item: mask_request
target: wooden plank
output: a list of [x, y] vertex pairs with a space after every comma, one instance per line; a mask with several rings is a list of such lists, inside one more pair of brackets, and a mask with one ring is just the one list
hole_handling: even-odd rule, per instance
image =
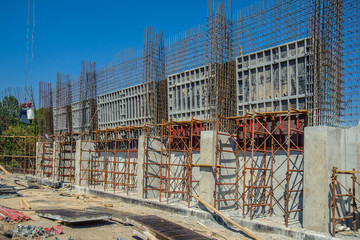
[[29, 203], [24, 199], [22, 199], [23, 203], [30, 209], [31, 209], [31, 207]]
[[[214, 167], [217, 165], [210, 164], [191, 164], [192, 166], [197, 167]], [[218, 165], [216, 166], [220, 168], [225, 166], [222, 165]]]
[[10, 175], [10, 174], [5, 168], [0, 165], [0, 170], [2, 170], [6, 175]]
[[256, 240], [260, 240], [261, 239], [257, 237], [252, 233], [248, 230], [237, 223], [213, 207], [209, 204], [198, 197], [199, 196], [191, 196], [197, 199], [197, 200], [209, 209], [211, 210], [220, 216], [224, 219], [232, 224], [238, 228], [249, 236]]

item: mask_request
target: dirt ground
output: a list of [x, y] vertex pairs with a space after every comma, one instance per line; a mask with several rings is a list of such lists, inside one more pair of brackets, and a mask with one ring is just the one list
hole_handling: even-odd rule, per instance
[[[78, 209], [82, 209], [94, 207], [107, 207], [114, 210], [140, 215], [155, 215], [183, 226], [203, 235], [213, 239], [227, 239], [231, 240], [240, 239], [249, 239], [244, 236], [236, 229], [230, 229], [210, 220], [206, 220], [174, 214], [163, 211], [142, 206], [134, 205], [118, 201], [111, 201], [107, 199], [79, 194], [74, 194], [66, 190], [60, 192], [49, 187], [42, 186], [38, 189], [27, 189], [21, 186], [15, 185], [14, 181], [11, 178], [0, 180], [3, 184], [14, 185], [18, 188], [22, 196], [4, 199], [0, 199], [0, 205], [12, 208], [21, 212], [30, 217], [31, 221], [19, 223], [25, 225], [30, 225], [46, 227], [61, 226], [64, 234], [56, 235], [57, 239], [66, 240], [73, 239], [80, 240], [103, 239], [117, 239], [121, 240], [142, 239], [136, 237], [133, 233], [133, 227], [113, 221], [89, 222], [81, 224], [70, 225], [37, 216], [34, 210], [51, 209], [65, 209], [69, 208]], [[18, 223], [11, 223], [0, 221], [0, 239], [10, 239], [4, 235], [11, 233]], [[253, 232], [256, 235], [262, 239], [288, 239], [282, 236]], [[31, 209], [21, 210], [20, 205], [20, 199], [24, 199], [31, 205]], [[46, 239], [56, 239], [54, 235]]]

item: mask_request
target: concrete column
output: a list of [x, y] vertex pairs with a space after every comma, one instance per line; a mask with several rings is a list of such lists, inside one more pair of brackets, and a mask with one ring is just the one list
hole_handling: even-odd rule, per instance
[[81, 167], [81, 157], [80, 159], [81, 151], [81, 140], [77, 140], [76, 143], [75, 160], [75, 185], [81, 186], [80, 185]]
[[138, 153], [137, 166], [136, 191], [136, 195], [138, 198], [142, 198], [143, 186], [144, 182], [143, 182], [144, 164], [143, 166], [144, 160], [144, 156], [145, 152], [144, 151], [144, 147], [145, 135], [141, 135], [139, 138], [138, 143]]
[[326, 186], [328, 174], [326, 164], [326, 149], [327, 127], [318, 127], [316, 128], [305, 128], [304, 165], [304, 195], [303, 224], [304, 228], [322, 232], [326, 231], [326, 224], [328, 220], [326, 217], [328, 205], [325, 197], [328, 190]]
[[39, 177], [43, 177], [41, 166], [41, 161], [43, 158], [43, 144], [45, 143], [41, 142], [36, 142], [36, 167], [35, 176]]
[[81, 140], [77, 140], [76, 143], [75, 164], [75, 184], [79, 186], [82, 186], [87, 187], [88, 185], [88, 180], [91, 176], [89, 175], [89, 171], [92, 167], [92, 163], [94, 159], [95, 144], [92, 142], [81, 142]]
[[[321, 232], [329, 232], [331, 229], [331, 207], [332, 195], [331, 182], [332, 168], [336, 167], [341, 170], [358, 170], [359, 164], [359, 155], [357, 151], [359, 148], [359, 140], [358, 135], [359, 129], [354, 128], [344, 129], [329, 127], [305, 127], [304, 170], [304, 219], [303, 224], [304, 228]], [[337, 178], [344, 184], [351, 187], [351, 179], [347, 176], [342, 175]], [[344, 201], [341, 205], [349, 204]], [[339, 214], [344, 216], [344, 212]]]
[[[209, 204], [213, 206], [214, 204], [214, 191], [215, 187], [214, 181], [215, 181], [212, 167], [200, 167], [199, 191], [199, 197]], [[215, 152], [216, 146], [216, 131], [201, 131], [201, 139], [200, 160], [200, 164], [207, 164], [214, 165], [216, 156]]]
[[57, 174], [59, 171], [58, 166], [59, 166], [60, 150], [59, 152], [60, 146], [59, 142], [54, 141], [53, 146], [53, 151], [52, 168], [52, 176], [51, 176], [53, 181], [57, 180]]

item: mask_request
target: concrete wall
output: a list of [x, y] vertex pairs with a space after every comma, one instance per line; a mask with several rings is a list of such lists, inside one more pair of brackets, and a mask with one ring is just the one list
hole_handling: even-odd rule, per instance
[[[327, 233], [330, 229], [331, 171], [334, 166], [342, 170], [360, 170], [360, 127], [345, 129], [326, 127], [307, 127], [305, 131], [305, 154], [290, 152], [290, 169], [304, 169], [304, 173], [300, 172], [295, 172], [290, 175], [290, 189], [300, 190], [304, 188], [304, 192], [292, 193], [290, 204], [290, 209], [303, 208], [303, 213], [290, 214], [290, 219], [296, 219], [303, 223], [304, 228]], [[217, 180], [226, 183], [235, 183], [238, 176], [237, 194], [234, 189], [228, 192], [228, 187], [218, 185], [216, 189], [217, 198], [229, 199], [229, 201], [220, 202], [217, 206], [220, 210], [235, 209], [234, 202], [230, 200], [236, 193], [240, 203], [236, 211], [242, 211], [242, 201], [241, 197], [244, 192], [244, 184], [250, 185], [250, 174], [248, 169], [244, 176], [244, 166], [251, 167], [251, 150], [247, 151], [245, 157], [242, 151], [236, 160], [235, 153], [223, 151], [216, 155], [216, 144], [217, 139], [220, 149], [233, 151], [237, 148], [235, 142], [228, 137], [219, 135], [216, 140], [216, 131], [201, 131], [201, 151], [193, 153], [192, 158], [193, 163], [211, 166], [193, 167], [192, 178], [199, 181], [199, 186], [190, 194], [198, 194], [200, 198], [212, 205], [214, 204], [215, 179], [213, 164], [217, 163], [228, 168], [218, 168], [220, 176]], [[172, 177], [183, 175], [183, 164], [188, 161], [188, 156], [181, 152], [173, 152], [168, 156], [166, 141], [161, 142], [160, 138], [154, 139], [146, 138], [143, 134], [139, 139], [138, 151], [134, 161], [138, 161], [136, 168], [129, 170], [136, 173], [137, 177], [134, 182], [137, 186], [136, 193], [137, 197], [143, 197], [143, 187], [148, 188], [144, 193], [145, 198], [159, 199], [159, 189], [165, 190], [165, 179], [159, 177], [167, 174], [165, 165], [161, 170], [158, 164], [171, 161], [170, 173]], [[273, 176], [273, 198], [267, 197], [266, 202], [272, 201], [274, 215], [284, 216], [285, 198], [287, 159], [286, 152], [279, 151], [274, 155]], [[86, 187], [93, 185], [86, 180], [94, 177], [95, 146], [93, 142], [77, 141], [76, 145], [75, 168], [75, 184]], [[116, 165], [114, 165], [114, 157], [110, 152], [107, 158], [107, 166], [109, 173], [106, 180], [110, 183], [107, 188], [112, 187], [114, 177], [113, 168], [122, 172], [125, 156], [121, 154], [116, 156]], [[270, 154], [254, 153], [253, 157], [255, 166], [270, 168]], [[42, 157], [42, 143], [37, 143], [37, 165]], [[344, 214], [350, 207], [350, 203], [344, 200], [339, 215]], [[176, 184], [183, 180], [172, 180], [174, 184], [169, 191], [181, 190], [181, 186]], [[56, 154], [59, 150], [58, 143], [54, 142], [52, 161], [56, 161]], [[351, 178], [341, 176], [339, 180], [350, 186]], [[169, 198], [182, 199], [182, 193], [173, 193]], [[268, 170], [265, 179], [266, 184], [270, 185], [271, 176]], [[259, 209], [253, 209], [253, 218], [263, 213]], [[254, 190], [254, 198], [261, 196], [261, 191]], [[105, 162], [105, 156], [100, 154], [100, 164]], [[245, 203], [249, 202], [249, 191], [245, 195]], [[245, 207], [245, 214], [249, 214], [249, 207]], [[41, 170], [37, 169], [37, 174], [41, 177]], [[264, 214], [269, 215], [268, 206]], [[160, 197], [164, 200], [166, 196], [164, 194]], [[144, 172], [147, 178], [142, 178]], [[99, 167], [104, 169], [105, 165]], [[194, 187], [198, 184], [194, 182]]]
[[[360, 162], [360, 128], [356, 127], [345, 129], [329, 127], [307, 127], [305, 130], [305, 151], [304, 174], [304, 222], [303, 226], [308, 229], [321, 232], [327, 232], [331, 231], [331, 201], [332, 195], [331, 182], [332, 168], [336, 167], [340, 170], [350, 170], [354, 169], [358, 171]], [[339, 176], [339, 180], [346, 186], [351, 187], [351, 180], [350, 176]], [[337, 213], [342, 216], [346, 215], [346, 207], [350, 204], [345, 200], [340, 203], [344, 208]]]
[[[224, 183], [224, 185], [217, 185], [216, 194], [217, 199], [228, 200], [218, 202], [217, 207], [222, 210], [235, 209], [233, 198], [237, 198], [238, 202], [236, 209], [242, 212], [243, 208], [246, 216], [250, 215], [250, 206], [244, 206], [242, 197], [245, 196], [245, 205], [250, 204], [252, 195], [252, 203], [258, 204], [262, 201], [264, 188], [254, 188], [250, 195], [250, 186], [252, 181], [254, 186], [258, 186], [263, 185], [270, 186], [273, 181], [273, 194], [271, 197], [271, 188], [265, 188], [265, 204], [272, 204], [272, 214], [283, 217], [286, 206], [285, 198], [286, 192], [287, 160], [287, 153], [282, 150], [276, 151], [273, 156], [269, 153], [252, 152], [250, 148], [245, 152], [240, 151], [236, 163], [236, 154], [228, 151], [236, 151], [236, 144], [231, 136], [219, 135], [218, 140], [219, 149], [217, 163], [227, 168], [217, 168], [220, 176], [216, 179], [220, 183]], [[302, 182], [303, 176], [303, 172], [291, 172], [289, 175], [289, 188], [292, 190], [302, 190], [303, 186]], [[289, 169], [303, 169], [304, 157], [302, 153], [290, 151]], [[302, 208], [303, 202], [303, 194], [300, 192], [292, 192], [289, 203], [289, 209], [292, 210]], [[252, 209], [252, 216], [255, 218], [263, 215], [263, 207], [256, 207]], [[298, 212], [290, 214], [289, 218], [302, 222], [302, 214]], [[202, 135], [202, 140], [209, 142], [214, 140], [212, 148], [215, 149], [215, 139], [207, 140]], [[270, 205], [265, 207], [265, 215], [270, 215]], [[251, 165], [255, 168], [262, 168], [258, 170], [254, 169], [252, 180], [250, 171]], [[205, 153], [204, 158], [210, 159], [208, 150], [204, 149]], [[273, 157], [273, 167], [271, 164], [271, 157]], [[273, 174], [271, 177], [271, 167], [273, 168]], [[208, 188], [205, 182], [204, 187]], [[247, 168], [244, 173], [245, 166]], [[267, 169], [265, 172], [262, 169]], [[233, 186], [236, 182], [236, 187]]]

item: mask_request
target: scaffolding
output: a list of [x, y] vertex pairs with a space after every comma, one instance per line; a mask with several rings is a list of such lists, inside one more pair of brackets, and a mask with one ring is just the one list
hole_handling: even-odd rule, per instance
[[76, 140], [80, 134], [73, 132], [68, 133], [64, 133], [57, 135], [55, 139], [56, 139], [54, 149], [54, 155], [55, 153], [54, 162], [54, 166], [56, 171], [54, 173], [54, 178], [59, 181], [66, 182], [71, 182], [71, 183], [75, 182], [75, 164], [76, 144]]
[[144, 142], [143, 181], [143, 197], [151, 196], [158, 197], [160, 202], [165, 198], [167, 203], [172, 199], [179, 199], [187, 202], [190, 208], [191, 196], [196, 195], [198, 190], [200, 173], [198, 167], [200, 167], [199, 161], [200, 143], [201, 132], [206, 129], [207, 122], [203, 120], [197, 120], [193, 118], [189, 121], [171, 121], [156, 125], [147, 124], [144, 128], [145, 138]]
[[[241, 117], [224, 117], [218, 116], [216, 123], [216, 161], [214, 169], [215, 181], [215, 190], [214, 207], [221, 208], [227, 208], [242, 209], [242, 216], [250, 215], [250, 219], [259, 215], [272, 215], [275, 207], [284, 214], [286, 227], [290, 218], [294, 218], [302, 209], [300, 196], [302, 192], [303, 180], [303, 130], [307, 123], [307, 112], [303, 110], [296, 110], [289, 107], [288, 111], [258, 113], [254, 109], [252, 113], [247, 112]], [[236, 124], [226, 125], [226, 121], [232, 121]], [[284, 169], [285, 175], [280, 169]]]
[[38, 159], [39, 166], [37, 166], [37, 173], [36, 175], [50, 179], [52, 179], [54, 176], [54, 140], [55, 140], [54, 136], [50, 135], [49, 137], [49, 134], [47, 138], [45, 138], [45, 137], [41, 139], [42, 141], [38, 143], [41, 143], [41, 154], [39, 154], [41, 159]]
[[143, 127], [137, 127], [129, 125], [129, 126], [118, 127], [111, 129], [98, 130], [90, 132], [82, 132], [80, 140], [80, 184], [84, 183], [93, 188], [103, 188], [104, 192], [110, 189], [115, 193], [117, 191], [124, 191], [127, 195], [136, 191], [137, 167], [138, 139]]
[[4, 130], [1, 132], [0, 139], [0, 165], [4, 166], [5, 169], [12, 173], [35, 174], [36, 168], [36, 145], [37, 137], [29, 135], [27, 125], [23, 126], [20, 126], [21, 135], [17, 136], [12, 135], [8, 128], [10, 127], [8, 122], [14, 121], [14, 119], [1, 118], [0, 120], [4, 126]]
[[359, 212], [360, 199], [359, 195], [360, 185], [358, 178], [360, 171], [355, 171], [355, 168], [351, 171], [343, 170], [339, 170], [334, 166], [332, 170], [331, 183], [331, 200], [330, 204], [331, 208], [331, 216], [332, 234], [335, 238], [336, 233], [343, 231], [339, 228], [338, 224], [350, 225], [353, 231], [356, 232], [358, 224], [360, 211]]

